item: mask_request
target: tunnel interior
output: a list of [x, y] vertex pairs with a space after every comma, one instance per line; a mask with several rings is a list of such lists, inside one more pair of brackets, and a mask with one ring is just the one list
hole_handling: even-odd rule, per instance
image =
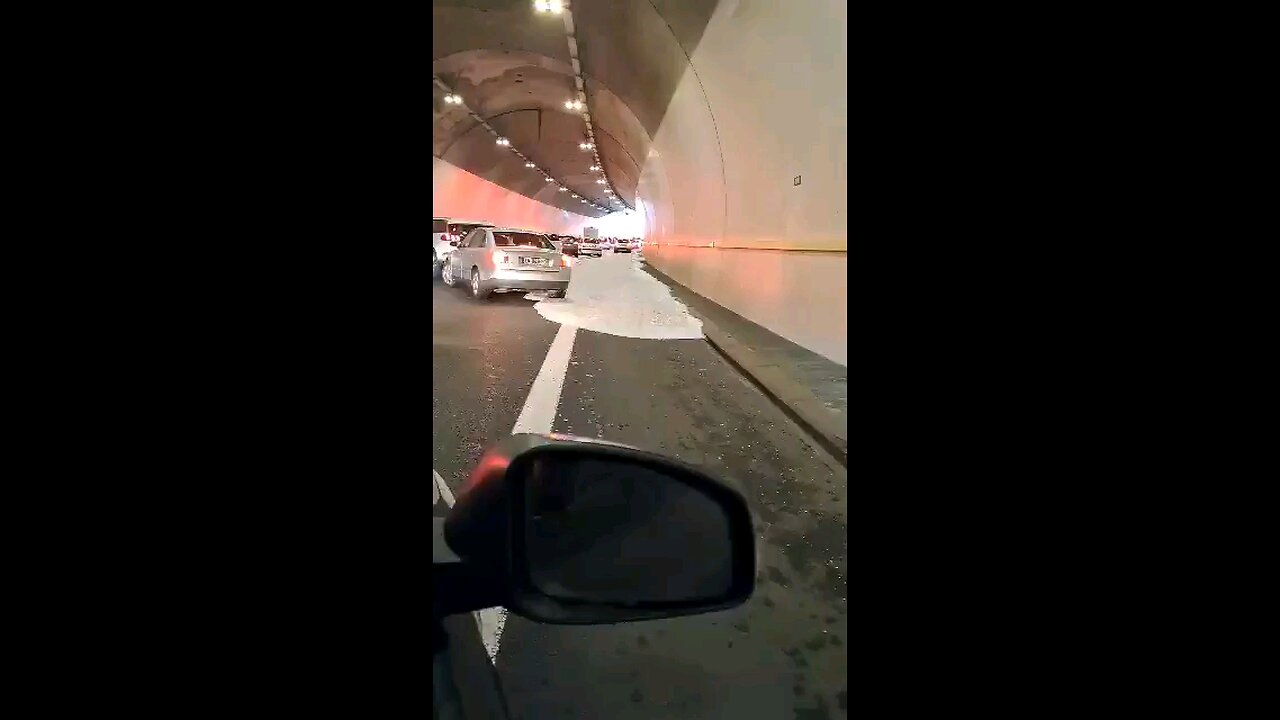
[[[433, 0], [433, 212], [439, 216], [480, 220], [539, 232], [576, 234], [592, 226], [604, 237], [644, 239], [561, 252], [562, 296], [551, 298], [513, 286], [482, 293], [479, 263], [460, 287], [452, 271], [432, 286], [433, 462], [441, 487], [462, 493], [488, 442], [513, 432], [546, 433], [628, 444], [690, 463], [736, 483], [757, 515], [757, 592], [750, 603], [720, 612], [635, 625], [544, 626], [514, 611], [477, 615], [476, 628], [512, 716], [631, 719], [847, 717], [847, 306], [847, 2], [830, 0]], [[488, 254], [470, 245], [448, 256], [482, 263]], [[674, 513], [659, 525], [679, 526]]]
[[[558, 13], [539, 10], [530, 0], [444, 0], [433, 3], [433, 155], [484, 179], [544, 203], [593, 218], [635, 207], [637, 190], [645, 160], [698, 41], [716, 6], [715, 0], [671, 0], [627, 2], [578, 2]], [[510, 141], [511, 145], [498, 145], [494, 133]], [[570, 100], [583, 103], [582, 109], [565, 107]], [[460, 104], [445, 100], [451, 94], [462, 99]], [[581, 148], [588, 141], [596, 148]]]
[[[433, 199], [455, 203], [483, 195], [486, 204], [466, 203], [467, 215], [552, 232], [579, 232], [585, 226], [642, 228], [649, 264], [700, 294], [798, 344], [844, 363], [847, 268], [847, 4], [840, 0], [561, 0], [558, 12], [546, 11], [548, 0], [435, 0], [433, 7], [433, 151], [437, 165], [460, 172], [435, 174], [437, 183], [455, 188], [433, 188]], [[632, 222], [601, 222], [617, 212]]]

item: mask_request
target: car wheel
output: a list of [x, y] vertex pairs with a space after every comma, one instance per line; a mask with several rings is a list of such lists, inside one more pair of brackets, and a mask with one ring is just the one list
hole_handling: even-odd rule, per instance
[[446, 260], [442, 267], [442, 280], [447, 287], [454, 287], [456, 283], [453, 273], [451, 261]]
[[441, 273], [442, 267], [439, 261], [438, 255], [433, 248], [433, 278]]
[[477, 268], [473, 268], [471, 276], [471, 289], [472, 297], [477, 300], [482, 300], [486, 299], [491, 295], [491, 291], [483, 290], [481, 285], [480, 275]]
[[565, 291], [561, 290], [552, 290], [548, 292], [548, 297], [553, 298], [563, 298], [565, 295]]

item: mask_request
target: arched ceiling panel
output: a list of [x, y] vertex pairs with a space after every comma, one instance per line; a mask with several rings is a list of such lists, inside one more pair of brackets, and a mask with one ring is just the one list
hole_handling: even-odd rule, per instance
[[[587, 168], [594, 160], [577, 146], [586, 137], [583, 117], [562, 107], [565, 100], [574, 97], [575, 81], [563, 18], [534, 12], [531, 0], [433, 0], [433, 73], [465, 99], [466, 109], [443, 104], [439, 89], [433, 121], [433, 150], [438, 157], [500, 185], [555, 206], [595, 216], [604, 214], [559, 192], [509, 150], [494, 145], [492, 136], [467, 113], [472, 110], [512, 141], [512, 145], [576, 193], [602, 203], [608, 198]], [[628, 206], [634, 206], [636, 188], [652, 137], [661, 124], [675, 89], [688, 69], [688, 59], [716, 5], [716, 0], [580, 0], [572, 5], [572, 18], [588, 105], [602, 165], [611, 186]]]

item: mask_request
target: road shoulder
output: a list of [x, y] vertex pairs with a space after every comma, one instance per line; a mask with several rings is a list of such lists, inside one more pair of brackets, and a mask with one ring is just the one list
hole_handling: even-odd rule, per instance
[[843, 465], [847, 467], [847, 369], [793, 343], [682, 285], [648, 263], [642, 263], [645, 271], [668, 286], [678, 300], [685, 303], [691, 312], [702, 321], [705, 338], [726, 360], [747, 377], [776, 405], [803, 428]]

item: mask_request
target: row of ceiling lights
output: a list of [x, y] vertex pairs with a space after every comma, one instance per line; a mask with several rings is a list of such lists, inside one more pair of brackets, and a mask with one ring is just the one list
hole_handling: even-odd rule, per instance
[[[581, 72], [581, 66], [577, 56], [577, 42], [574, 36], [572, 13], [568, 13], [564, 19], [572, 66], [575, 73], [575, 83], [581, 95], [581, 99], [568, 99], [564, 104], [566, 110], [583, 112], [584, 121], [586, 125], [587, 138], [578, 145], [581, 150], [592, 152], [595, 162], [588, 170], [601, 173], [601, 177], [595, 181], [604, 187], [605, 194], [610, 196], [610, 201], [618, 206], [624, 206], [616, 196], [604, 172], [602, 163], [594, 141], [594, 134], [589, 111], [585, 102], [585, 79]], [[561, 0], [534, 0], [535, 11], [557, 15], [561, 14], [564, 8]]]
[[[473, 114], [496, 138], [495, 142], [498, 146], [510, 147], [511, 143], [507, 138], [500, 136], [477, 115]], [[452, 105], [464, 106], [463, 100], [457, 93], [450, 91], [444, 97], [444, 103]], [[596, 209], [606, 211], [610, 209], [573, 193], [571, 198], [580, 200], [583, 204], [587, 204]], [[537, 169], [537, 165], [526, 157], [517, 149], [512, 148], [513, 152], [526, 161], [524, 164], [526, 168]], [[546, 182], [555, 182], [549, 173], [539, 170], [544, 176]], [[561, 184], [557, 183], [559, 192], [569, 192], [568, 188]], [[440, 87], [445, 88], [444, 83], [437, 78], [437, 83]]]
[[[586, 104], [582, 99], [573, 98], [565, 101], [564, 106], [566, 110], [584, 112], [584, 118], [587, 128], [587, 139], [578, 145], [581, 150], [592, 152], [596, 163], [589, 167], [590, 172], [601, 172], [601, 177], [596, 180], [596, 184], [605, 185], [604, 192], [611, 197], [611, 202], [621, 206], [625, 206], [618, 200], [603, 171], [603, 166], [594, 142], [594, 134]], [[576, 45], [572, 30], [572, 16], [566, 18], [566, 34], [569, 40], [575, 73], [576, 83], [585, 97], [585, 81], [581, 74], [575, 51]], [[561, 0], [535, 0], [534, 7], [539, 12], [559, 15], [565, 10]], [[443, 100], [448, 104], [463, 105], [462, 98], [455, 93], [450, 92]], [[579, 197], [575, 192], [572, 197], [597, 209], [604, 210], [610, 209]], [[507, 138], [498, 136], [495, 144], [509, 148], [510, 142]], [[525, 168], [537, 169], [536, 164], [526, 159]], [[546, 182], [555, 182], [549, 173], [543, 172]], [[567, 192], [568, 188], [558, 183], [558, 192]], [[518, 150], [512, 149], [516, 154], [525, 158]], [[485, 124], [492, 134], [497, 134]]]

